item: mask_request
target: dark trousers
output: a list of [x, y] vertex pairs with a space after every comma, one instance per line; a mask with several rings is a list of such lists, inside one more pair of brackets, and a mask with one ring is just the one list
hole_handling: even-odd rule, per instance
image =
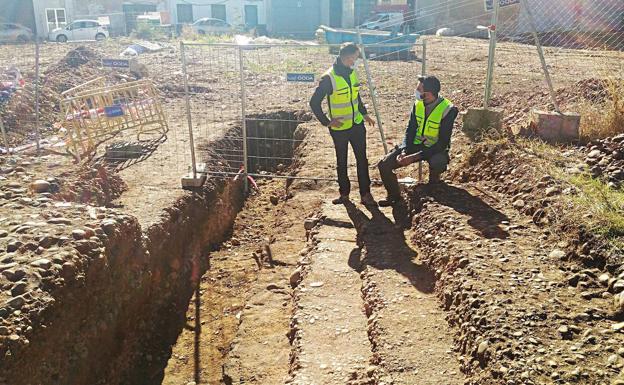
[[[394, 170], [400, 167], [397, 163], [397, 158], [404, 149], [401, 147], [396, 147], [391, 151], [378, 163], [378, 167], [382, 181], [387, 191], [389, 198], [400, 198], [400, 189], [397, 177], [393, 170]], [[448, 152], [444, 151], [432, 155], [429, 159], [422, 159], [428, 162], [430, 170], [430, 172], [439, 173], [446, 171], [449, 161]], [[418, 146], [409, 150], [408, 154], [416, 153], [424, 150], [423, 146]]]
[[370, 184], [371, 184], [368, 167], [369, 165], [366, 153], [366, 132], [364, 124], [360, 123], [347, 130], [336, 130], [330, 129], [331, 136], [333, 140], [336, 154], [337, 164], [337, 172], [340, 195], [348, 195], [350, 192], [350, 183], [347, 172], [348, 143], [350, 143], [356, 159], [357, 171], [360, 194], [362, 195], [370, 192]]

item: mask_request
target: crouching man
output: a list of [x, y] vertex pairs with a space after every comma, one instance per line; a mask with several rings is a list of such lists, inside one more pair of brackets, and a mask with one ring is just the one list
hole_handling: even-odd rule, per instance
[[387, 192], [387, 197], [378, 202], [381, 207], [393, 206], [401, 200], [399, 184], [394, 170], [422, 160], [428, 162], [430, 171], [429, 184], [440, 183], [440, 175], [447, 170], [451, 138], [454, 122], [458, 114], [458, 110], [451, 101], [439, 95], [441, 87], [440, 82], [435, 76], [419, 77], [415, 103], [411, 115], [403, 144], [386, 155], [378, 164], [380, 175]]

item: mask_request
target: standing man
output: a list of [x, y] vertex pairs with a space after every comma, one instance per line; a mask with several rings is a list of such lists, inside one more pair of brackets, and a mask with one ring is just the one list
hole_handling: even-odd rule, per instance
[[449, 162], [449, 153], [451, 136], [454, 122], [458, 114], [458, 110], [451, 101], [439, 95], [441, 87], [440, 82], [434, 75], [426, 77], [419, 77], [419, 83], [417, 88], [416, 101], [413, 108], [403, 144], [389, 153], [379, 162], [378, 166], [382, 180], [387, 191], [387, 198], [379, 201], [379, 205], [383, 207], [392, 206], [401, 200], [399, 184], [394, 170], [424, 159], [428, 162], [430, 171], [429, 178], [429, 184], [440, 183], [440, 174], [446, 170]]
[[[324, 74], [310, 101], [311, 108], [317, 118], [324, 126], [328, 127], [334, 144], [337, 162], [337, 170], [340, 196], [331, 202], [335, 204], [344, 204], [349, 200], [350, 188], [350, 183], [347, 172], [347, 166], [348, 144], [350, 143], [356, 158], [358, 181], [362, 205], [372, 205], [376, 204], [370, 192], [370, 179], [368, 167], [369, 165], [366, 153], [366, 133], [364, 121], [371, 125], [376, 123], [367, 115], [367, 111], [359, 95], [360, 83], [354, 69], [356, 61], [360, 55], [360, 51], [355, 43], [346, 43], [341, 47], [339, 55], [332, 67]], [[326, 116], [322, 108], [322, 100], [327, 97], [330, 119]]]

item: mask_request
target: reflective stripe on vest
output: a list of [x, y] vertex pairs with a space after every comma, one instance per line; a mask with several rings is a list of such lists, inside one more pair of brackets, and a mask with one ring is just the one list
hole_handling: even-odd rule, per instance
[[353, 70], [350, 76], [351, 87], [343, 77], [336, 74], [332, 67], [326, 74], [330, 77], [333, 89], [332, 93], [329, 97], [329, 110], [331, 119], [342, 119], [342, 124], [338, 127], [332, 127], [331, 130], [344, 130], [349, 129], [355, 124], [360, 124], [363, 120], [363, 116], [359, 111], [359, 92], [360, 84], [356, 72]]
[[[418, 145], [423, 144], [427, 147], [430, 147], [437, 143], [439, 138], [439, 132], [440, 124], [442, 120], [453, 106], [453, 105], [448, 99], [443, 99], [432, 111], [427, 118], [425, 118], [425, 105], [422, 100], [415, 102], [415, 114], [417, 122], [417, 129], [414, 144]], [[423, 128], [423, 123], [426, 119], [426, 124]]]

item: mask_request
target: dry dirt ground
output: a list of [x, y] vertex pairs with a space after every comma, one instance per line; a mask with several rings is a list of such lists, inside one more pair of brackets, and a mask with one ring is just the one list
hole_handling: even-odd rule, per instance
[[[327, 204], [337, 191], [333, 182], [261, 180], [235, 221], [231, 238], [210, 254], [210, 265], [189, 305], [185, 328], [179, 336], [164, 370], [163, 384], [286, 384], [624, 384], [624, 338], [622, 320], [612, 305], [623, 288], [622, 256], [603, 257], [610, 263], [587, 264], [582, 257], [604, 252], [574, 232], [554, 231], [534, 215], [541, 207], [525, 211], [525, 206], [543, 205], [547, 189], [557, 182], [535, 172], [531, 161], [504, 151], [482, 150], [487, 156], [472, 156], [476, 146], [461, 133], [459, 121], [454, 134], [453, 159], [447, 185], [434, 188], [419, 186], [406, 189], [407, 204], [394, 210], [365, 209], [356, 201], [344, 207]], [[176, 47], [142, 57], [163, 94], [170, 125], [167, 140], [146, 160], [113, 173], [123, 180], [115, 193], [94, 205], [116, 205], [115, 210], [57, 207], [51, 217], [71, 222], [54, 236], [60, 250], [69, 239], [80, 240], [90, 216], [101, 219], [131, 214], [146, 232], [178, 198], [192, 193], [178, 189], [179, 177], [189, 164], [187, 131], [180, 84], [179, 52]], [[253, 51], [246, 56], [246, 105], [248, 113], [295, 112], [305, 138], [296, 150], [296, 161], [285, 173], [331, 179], [335, 156], [327, 130], [309, 119], [307, 101], [313, 88], [283, 83], [284, 73], [300, 67], [318, 74], [332, 63], [332, 57], [320, 49]], [[191, 49], [189, 80], [194, 87], [191, 104], [201, 159], [207, 158], [211, 141], [240, 125], [240, 92], [235, 51]], [[41, 167], [29, 158], [2, 164], [3, 208], [24, 210], [11, 217], [2, 212], [3, 272], [40, 259], [40, 248], [26, 249], [19, 260], [10, 259], [10, 250], [28, 243], [10, 245], [16, 236], [39, 226], [36, 218], [20, 229], [49, 199], [81, 200], [85, 192], [60, 197], [35, 195], [27, 189], [33, 179], [58, 177], [72, 169], [62, 157], [49, 156]], [[462, 109], [480, 104], [487, 51], [484, 41], [455, 38], [432, 38], [428, 47], [428, 73], [439, 75], [444, 93]], [[539, 63], [530, 47], [505, 42], [500, 49], [494, 104], [505, 109], [507, 126], [524, 123], [528, 109], [549, 104], [538, 73]], [[420, 62], [371, 62], [371, 68], [378, 90], [388, 143], [399, 144], [408, 117]], [[559, 97], [571, 106], [583, 96], [578, 83], [619, 65], [621, 54], [559, 50], [555, 67]], [[32, 315], [2, 313], [2, 340], [12, 344], [23, 343]], [[377, 179], [375, 163], [383, 153], [377, 130], [367, 129], [371, 175]], [[3, 274], [3, 300], [13, 307], [25, 291]], [[120, 50], [120, 41], [92, 47], [99, 56]], [[256, 261], [252, 254], [268, 245], [274, 261]], [[64, 53], [49, 50], [48, 56], [62, 59]], [[384, 195], [378, 184], [373, 191], [378, 199]], [[414, 167], [399, 174], [416, 177]], [[52, 261], [63, 269], [71, 260]], [[44, 277], [44, 285], [60, 284]], [[29, 291], [43, 302], [48, 297]]]

